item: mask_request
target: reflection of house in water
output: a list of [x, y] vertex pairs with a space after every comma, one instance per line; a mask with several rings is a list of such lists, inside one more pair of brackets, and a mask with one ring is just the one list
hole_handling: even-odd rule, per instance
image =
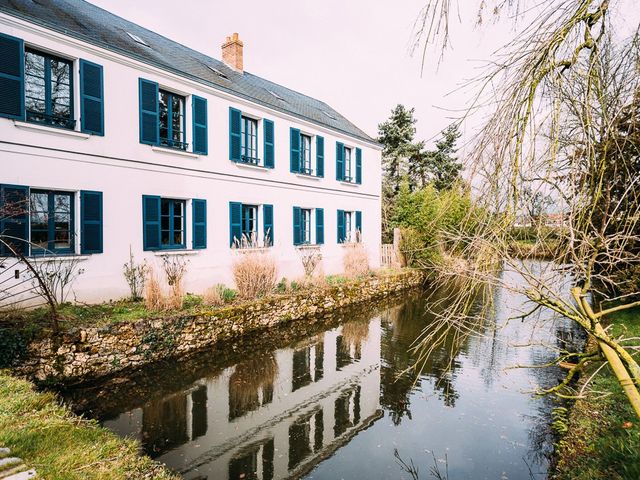
[[123, 414], [104, 425], [122, 434], [128, 434], [142, 440], [148, 453], [189, 479], [229, 479], [264, 480], [299, 476], [308, 471], [360, 431], [382, 416], [379, 406], [380, 376], [380, 321], [375, 319], [370, 322], [351, 322], [303, 341], [290, 348], [256, 356], [225, 370], [215, 377], [201, 379], [187, 390], [150, 402], [143, 407]]

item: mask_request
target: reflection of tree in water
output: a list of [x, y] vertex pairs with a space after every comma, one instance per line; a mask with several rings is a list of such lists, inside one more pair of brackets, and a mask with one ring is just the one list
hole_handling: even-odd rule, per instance
[[[434, 322], [436, 312], [447, 307], [446, 297], [450, 289], [439, 289], [428, 296], [420, 296], [407, 302], [401, 306], [390, 310], [383, 315], [381, 361], [381, 405], [389, 411], [394, 424], [399, 424], [404, 416], [411, 418], [410, 403], [410, 395], [413, 390], [421, 387], [422, 377], [429, 376], [434, 379], [433, 387], [446, 406], [453, 407], [459, 395], [454, 386], [456, 371], [461, 365], [456, 359], [460, 352], [466, 349], [467, 339], [460, 331]], [[420, 361], [417, 353], [413, 348], [417, 339], [424, 336], [426, 332], [443, 341]]]
[[[541, 464], [545, 463], [552, 459], [553, 445], [556, 440], [556, 435], [551, 427], [551, 413], [554, 408], [567, 406], [569, 401], [551, 394], [543, 396], [537, 405], [536, 414], [529, 417], [533, 426], [529, 433], [530, 445], [529, 458], [534, 462]], [[584, 350], [587, 338], [584, 331], [576, 324], [565, 319], [555, 319], [552, 327], [554, 331], [553, 339], [558, 350], [562, 352], [580, 352]], [[565, 377], [566, 373], [558, 366], [544, 368], [533, 368], [530, 372], [531, 376], [535, 378], [540, 389], [547, 389], [559, 384]], [[531, 354], [532, 359], [531, 364], [550, 364], [557, 359], [558, 353], [551, 348], [541, 348], [532, 349]]]
[[236, 365], [235, 369], [229, 380], [229, 421], [256, 409], [261, 405], [269, 403], [273, 400], [274, 383], [278, 372], [278, 366], [273, 354], [270, 353], [256, 356]]

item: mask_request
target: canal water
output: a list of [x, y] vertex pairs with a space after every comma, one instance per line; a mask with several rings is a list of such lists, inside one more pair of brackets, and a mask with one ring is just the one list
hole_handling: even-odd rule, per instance
[[256, 338], [204, 352], [186, 362], [158, 364], [148, 371], [64, 393], [76, 411], [96, 419], [120, 435], [139, 439], [146, 453], [188, 479], [209, 480], [240, 479], [270, 480], [288, 478], [331, 479], [545, 479], [549, 455], [553, 439], [549, 427], [553, 398], [532, 396], [534, 388], [555, 385], [562, 374], [554, 369], [526, 369], [513, 366], [548, 362], [556, 349], [576, 342], [577, 335], [568, 322], [540, 313], [532, 320], [509, 319], [526, 307], [524, 299], [505, 290], [495, 289], [491, 313], [478, 331], [466, 336], [450, 334], [424, 364], [421, 373], [410, 370], [417, 356], [412, 346], [423, 330], [435, 329], [432, 309], [444, 292], [417, 292], [393, 302], [347, 312], [305, 331], [278, 331], [273, 338]]

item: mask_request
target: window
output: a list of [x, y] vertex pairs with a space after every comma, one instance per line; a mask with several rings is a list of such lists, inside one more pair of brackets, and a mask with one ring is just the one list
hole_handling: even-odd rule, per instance
[[257, 241], [258, 227], [258, 207], [254, 205], [242, 205], [242, 234], [246, 241], [252, 243]]
[[349, 182], [353, 181], [352, 170], [352, 151], [350, 147], [345, 147], [344, 152], [344, 181]]
[[355, 240], [353, 237], [354, 237], [353, 228], [352, 229], [353, 223], [352, 219], [353, 215], [353, 212], [346, 211], [344, 212], [345, 232], [345, 242], [351, 242]]
[[306, 244], [311, 243], [311, 209], [301, 209], [300, 237], [301, 243]]
[[162, 198], [161, 200], [160, 245], [160, 249], [185, 248], [185, 202], [182, 200], [178, 200]]
[[258, 138], [257, 134], [258, 128], [258, 120], [243, 116], [242, 116], [241, 131], [241, 143], [242, 161], [247, 163], [258, 164]]
[[72, 62], [70, 61], [32, 50], [25, 50], [25, 97], [26, 117], [27, 121], [41, 123], [63, 128], [74, 129], [75, 123], [73, 116], [73, 75]]
[[300, 173], [308, 174], [312, 174], [311, 157], [311, 137], [307, 135], [301, 134], [301, 147], [300, 156], [301, 158]]
[[30, 229], [33, 254], [50, 252], [59, 253], [74, 253], [74, 226], [73, 222], [74, 212], [74, 194], [66, 192], [35, 190], [30, 191]]
[[187, 149], [187, 143], [185, 143], [185, 98], [181, 96], [163, 90], [159, 90], [159, 111], [160, 133], [160, 145], [163, 146], [185, 150]]

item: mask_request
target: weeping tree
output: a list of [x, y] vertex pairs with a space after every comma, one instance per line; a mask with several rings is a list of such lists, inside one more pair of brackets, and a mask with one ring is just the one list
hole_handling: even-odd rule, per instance
[[[612, 336], [602, 321], [615, 322], [615, 313], [640, 305], [640, 288], [630, 281], [621, 288], [620, 278], [640, 265], [640, 187], [639, 156], [640, 140], [640, 46], [638, 31], [625, 38], [614, 28], [633, 3], [622, 0], [556, 0], [541, 2], [522, 0], [484, 0], [479, 3], [477, 19], [481, 25], [489, 14], [513, 19], [534, 18], [531, 22], [520, 26], [520, 32], [475, 81], [476, 91], [468, 111], [490, 111], [470, 150], [468, 169], [477, 200], [489, 212], [473, 230], [459, 229], [446, 232], [448, 241], [464, 260], [464, 268], [456, 270], [463, 292], [440, 318], [450, 328], [460, 328], [464, 321], [465, 334], [469, 334], [469, 312], [480, 321], [487, 313], [473, 310], [479, 304], [473, 297], [479, 285], [499, 286], [527, 296], [532, 307], [519, 317], [529, 321], [539, 309], [549, 309], [579, 325], [591, 338], [596, 348], [582, 353], [560, 351], [554, 364], [569, 364], [568, 374], [559, 385], [543, 392], [574, 396], [571, 380], [590, 362], [603, 358], [608, 362], [638, 416], [640, 417], [640, 368], [634, 354], [639, 349], [638, 340]], [[534, 247], [548, 251], [553, 261], [540, 267], [513, 255], [514, 224], [520, 212], [532, 207], [532, 191], [542, 191], [555, 200], [554, 209], [563, 218], [552, 245], [548, 236], [538, 232]], [[450, 39], [450, 21], [459, 14], [457, 0], [429, 0], [417, 21], [416, 37], [424, 58], [441, 50], [443, 62]], [[524, 281], [524, 287], [506, 283], [500, 272], [504, 268], [515, 270]], [[417, 349], [426, 357], [438, 339], [426, 331]], [[453, 272], [432, 264], [444, 280]], [[533, 228], [543, 229], [542, 221]]]

